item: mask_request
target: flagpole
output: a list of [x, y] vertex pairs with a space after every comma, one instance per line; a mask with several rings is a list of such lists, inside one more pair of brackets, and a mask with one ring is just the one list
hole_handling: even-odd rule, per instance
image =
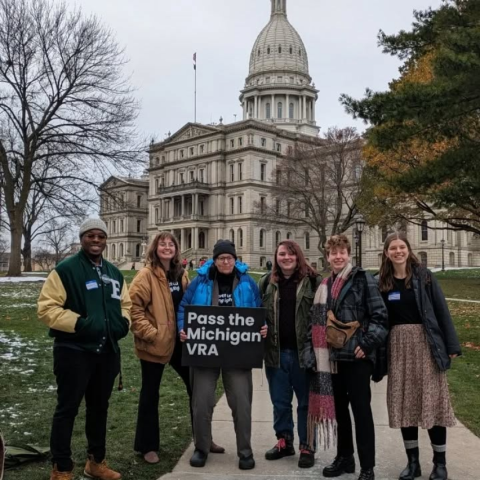
[[193, 57], [194, 61], [194, 79], [195, 77], [194, 84], [194, 123], [196, 123], [197, 119], [197, 75], [196, 56], [196, 52]]

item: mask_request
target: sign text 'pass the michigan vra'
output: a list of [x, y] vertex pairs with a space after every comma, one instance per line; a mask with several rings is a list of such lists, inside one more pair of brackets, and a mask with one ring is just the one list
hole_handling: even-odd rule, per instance
[[262, 368], [264, 345], [260, 330], [265, 323], [266, 310], [262, 308], [221, 307], [213, 306], [198, 306], [190, 305], [185, 307], [184, 324], [184, 330], [188, 337], [183, 346], [182, 365], [194, 367], [251, 368]]

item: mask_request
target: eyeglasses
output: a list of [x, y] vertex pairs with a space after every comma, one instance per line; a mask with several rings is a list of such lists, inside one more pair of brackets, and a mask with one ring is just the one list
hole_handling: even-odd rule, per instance
[[106, 235], [102, 234], [87, 234], [89, 233], [85, 234], [85, 237], [89, 239], [89, 240], [93, 240], [97, 238], [98, 240], [103, 241], [107, 239]]
[[221, 263], [231, 263], [235, 261], [234, 257], [230, 256], [226, 257], [217, 257], [217, 259], [215, 259]]

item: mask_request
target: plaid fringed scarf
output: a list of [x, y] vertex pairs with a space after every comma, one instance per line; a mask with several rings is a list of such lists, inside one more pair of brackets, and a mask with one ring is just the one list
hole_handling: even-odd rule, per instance
[[[319, 445], [324, 444], [324, 448], [330, 448], [331, 442], [336, 442], [337, 428], [331, 375], [337, 370], [330, 362], [330, 353], [326, 338], [326, 331], [328, 304], [328, 286], [329, 278], [325, 278], [318, 289], [315, 296], [311, 314], [312, 320], [312, 342], [316, 360], [316, 373], [311, 376], [310, 383], [309, 404], [307, 425], [308, 437], [308, 444], [313, 446], [316, 433], [318, 434]], [[337, 299], [352, 270], [350, 262], [336, 277], [331, 290], [333, 300]]]

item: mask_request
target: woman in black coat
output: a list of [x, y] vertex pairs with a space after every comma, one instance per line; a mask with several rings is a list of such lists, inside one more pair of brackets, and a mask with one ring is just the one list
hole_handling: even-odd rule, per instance
[[433, 469], [429, 480], [447, 480], [446, 459], [446, 428], [455, 425], [455, 419], [450, 400], [446, 375], [452, 359], [461, 354], [458, 338], [443, 294], [434, 276], [426, 269], [422, 267], [414, 254], [404, 233], [392, 233], [385, 241], [379, 279], [379, 286], [388, 310], [390, 330], [388, 349], [389, 368], [388, 373], [387, 399], [390, 428], [401, 428], [409, 465], [400, 474], [399, 480], [412, 480], [421, 475], [418, 442], [418, 425], [428, 430], [433, 450]]

